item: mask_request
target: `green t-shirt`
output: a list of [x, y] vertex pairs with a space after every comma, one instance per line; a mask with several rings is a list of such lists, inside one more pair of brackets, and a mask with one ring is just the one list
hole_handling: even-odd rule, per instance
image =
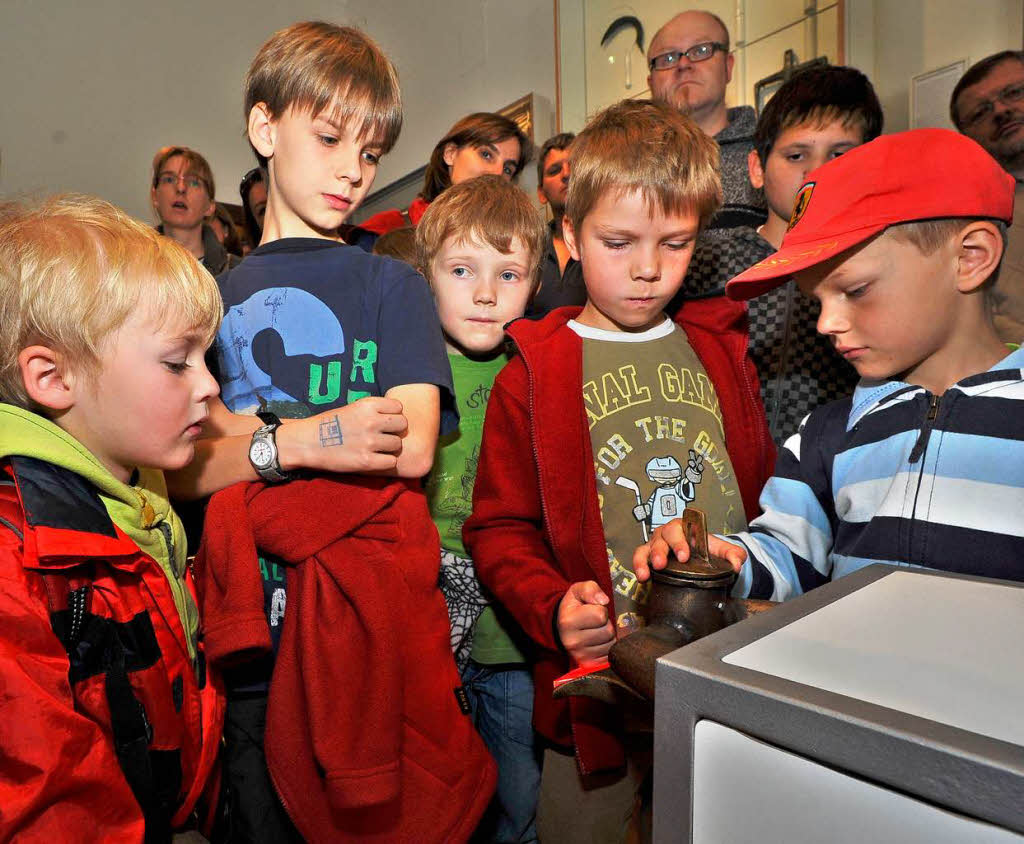
[[632, 570], [632, 552], [649, 537], [652, 530], [678, 516], [690, 505], [705, 512], [709, 531], [729, 534], [746, 528], [746, 520], [733, 467], [725, 448], [723, 423], [717, 395], [701, 363], [681, 328], [668, 320], [641, 334], [594, 329], [572, 321], [568, 324], [583, 340], [583, 398], [589, 425], [600, 508], [614, 592], [616, 624], [628, 632], [642, 625], [642, 613], [651, 584], [638, 582]]
[[[460, 420], [457, 430], [440, 438], [434, 465], [426, 480], [426, 494], [431, 515], [439, 532], [442, 549], [464, 557], [468, 556], [462, 540], [462, 526], [472, 511], [472, 496], [477, 470], [486, 406], [495, 379], [508, 360], [503, 353], [490, 360], [476, 360], [449, 352], [449, 356]], [[520, 663], [526, 661], [507, 630], [516, 628], [514, 622], [491, 605], [482, 611], [474, 629], [472, 659], [483, 664]]]

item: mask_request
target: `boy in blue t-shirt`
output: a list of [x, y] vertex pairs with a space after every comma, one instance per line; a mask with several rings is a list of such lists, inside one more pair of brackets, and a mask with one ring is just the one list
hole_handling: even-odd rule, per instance
[[[245, 97], [249, 141], [268, 174], [269, 193], [261, 243], [238, 267], [219, 278], [226, 314], [214, 348], [224, 404], [211, 408], [212, 437], [198, 445], [195, 465], [174, 479], [174, 490], [185, 498], [206, 495], [239, 480], [286, 481], [296, 468], [422, 477], [432, 466], [437, 437], [456, 425], [450, 368], [430, 291], [422, 278], [405, 263], [366, 254], [335, 239], [337, 230], [370, 190], [380, 157], [394, 145], [402, 122], [400, 97], [395, 69], [374, 43], [359, 30], [322, 23], [298, 23], [274, 34], [256, 55], [246, 78]], [[273, 656], [238, 667], [228, 679], [225, 768], [233, 799], [233, 821], [245, 840], [280, 841], [298, 837], [267, 776], [262, 740]], [[276, 654], [287, 606], [282, 565], [262, 554], [266, 614]]]
[[544, 229], [535, 208], [521, 190], [500, 176], [482, 176], [448, 188], [431, 205], [416, 228], [417, 260], [435, 295], [454, 380], [460, 418], [459, 429], [441, 436], [437, 458], [426, 487], [431, 514], [441, 537], [441, 587], [448, 604], [453, 649], [473, 713], [475, 725], [498, 764], [498, 785], [495, 797], [478, 833], [482, 840], [509, 842], [536, 841], [535, 817], [540, 773], [532, 726], [533, 683], [518, 625], [484, 596], [462, 540], [462, 526], [470, 513], [486, 405], [495, 378], [506, 363], [504, 324], [523, 315], [537, 284]]

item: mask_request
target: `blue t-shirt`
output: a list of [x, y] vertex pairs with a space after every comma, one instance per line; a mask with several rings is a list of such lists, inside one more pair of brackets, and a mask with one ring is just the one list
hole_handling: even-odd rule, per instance
[[235, 413], [252, 413], [262, 404], [282, 417], [304, 417], [347, 404], [365, 396], [382, 396], [394, 386], [416, 383], [437, 384], [441, 389], [442, 433], [455, 429], [457, 422], [450, 369], [432, 295], [424, 279], [404, 263], [331, 241], [311, 238], [286, 238], [256, 248], [239, 266], [219, 277], [226, 313], [215, 345], [224, 403]]
[[[384, 396], [392, 387], [418, 383], [438, 385], [441, 395], [441, 434], [455, 430], [458, 423], [450, 366], [433, 299], [425, 280], [406, 264], [390, 258], [371, 255], [358, 248], [317, 238], [284, 238], [254, 249], [241, 264], [218, 277], [226, 312], [215, 343], [215, 359], [223, 402], [235, 413], [253, 413], [262, 406], [283, 418], [301, 418], [342, 406], [365, 396]], [[264, 583], [265, 607], [275, 653], [279, 642], [286, 602], [285, 567], [269, 555], [261, 554], [260, 565]], [[272, 666], [272, 660], [240, 672], [233, 685], [236, 690], [265, 690]]]

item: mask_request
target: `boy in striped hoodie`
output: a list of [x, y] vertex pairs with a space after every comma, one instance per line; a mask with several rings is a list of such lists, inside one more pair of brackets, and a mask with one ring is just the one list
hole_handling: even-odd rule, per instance
[[[801, 291], [822, 303], [817, 328], [856, 369], [861, 379], [853, 396], [813, 410], [785, 445], [760, 499], [763, 512], [745, 532], [709, 541], [709, 552], [728, 558], [740, 573], [734, 594], [782, 601], [869, 564], [880, 562], [1024, 581], [1024, 350], [1007, 348], [994, 331], [988, 291], [998, 273], [1013, 208], [1014, 180], [977, 144], [949, 130], [925, 129], [881, 137], [813, 171], [799, 192], [781, 250], [728, 282], [727, 294], [745, 300], [774, 288], [793, 275]], [[684, 561], [689, 553], [679, 521], [666, 525], [635, 553], [634, 566], [639, 578], [663, 566], [670, 548]]]

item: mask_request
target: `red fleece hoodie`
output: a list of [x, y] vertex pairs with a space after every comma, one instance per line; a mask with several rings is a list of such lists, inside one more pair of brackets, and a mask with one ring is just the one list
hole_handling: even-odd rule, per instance
[[[624, 760], [616, 711], [592, 699], [577, 697], [565, 702], [552, 699], [552, 681], [572, 667], [556, 636], [555, 619], [558, 605], [572, 582], [595, 580], [608, 596], [613, 593], [597, 494], [591, 444], [582, 395], [582, 341], [565, 323], [580, 312], [580, 308], [560, 308], [538, 323], [520, 319], [507, 328], [520, 353], [498, 374], [488, 405], [471, 516], [464, 525], [463, 538], [482, 582], [542, 649], [535, 664], [534, 726], [547, 739], [575, 749], [581, 771], [587, 773], [620, 766]], [[758, 513], [758, 495], [773, 471], [775, 454], [759, 392], [757, 374], [747, 352], [747, 317], [743, 304], [717, 297], [685, 303], [677, 318], [716, 389], [723, 417], [725, 440], [749, 520]]]
[[403, 482], [386, 479], [343, 480], [321, 477], [280, 485], [240, 484], [216, 494], [210, 502], [197, 565], [203, 584], [204, 633], [210, 660], [226, 665], [271, 649], [256, 549], [278, 556], [287, 564], [288, 607], [270, 689], [264, 745], [271, 778], [293, 823], [309, 841], [467, 841], [488, 803], [496, 781], [496, 770], [469, 718], [460, 712], [455, 691], [461, 684], [450, 650], [448, 615], [437, 584], [440, 556], [439, 541], [422, 494]]
[[379, 212], [358, 225], [361, 227], [376, 234], [382, 235], [394, 230], [410, 226], [416, 226], [429, 206], [429, 202], [417, 196], [404, 212], [398, 209], [389, 209]]

